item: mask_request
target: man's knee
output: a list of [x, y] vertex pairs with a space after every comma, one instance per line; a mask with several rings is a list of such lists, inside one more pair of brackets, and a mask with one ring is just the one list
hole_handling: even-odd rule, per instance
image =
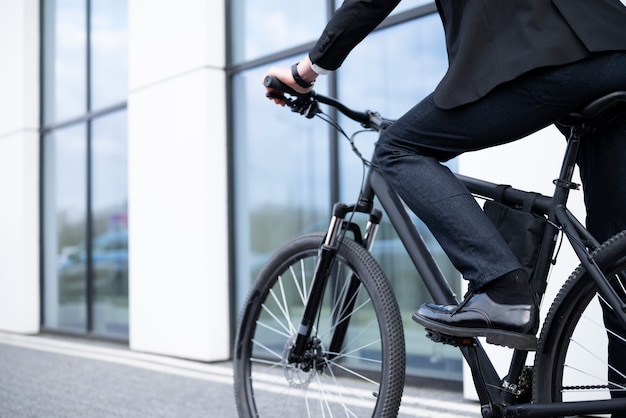
[[391, 157], [394, 153], [393, 139], [389, 133], [389, 129], [385, 131], [383, 131], [375, 145], [374, 156], [375, 161], [379, 166], [383, 166], [387, 165]]

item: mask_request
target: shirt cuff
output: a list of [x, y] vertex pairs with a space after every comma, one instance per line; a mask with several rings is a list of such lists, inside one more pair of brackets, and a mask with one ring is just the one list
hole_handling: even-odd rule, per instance
[[312, 70], [319, 75], [324, 75], [328, 74], [332, 72], [332, 70], [328, 70], [321, 67], [314, 63], [312, 63], [311, 66]]

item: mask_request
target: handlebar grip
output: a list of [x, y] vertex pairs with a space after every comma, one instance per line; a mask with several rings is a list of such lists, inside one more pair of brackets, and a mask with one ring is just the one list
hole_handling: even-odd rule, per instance
[[302, 93], [299, 93], [284, 83], [274, 76], [269, 75], [264, 78], [264, 86], [268, 88], [280, 91], [294, 96], [303, 95]]

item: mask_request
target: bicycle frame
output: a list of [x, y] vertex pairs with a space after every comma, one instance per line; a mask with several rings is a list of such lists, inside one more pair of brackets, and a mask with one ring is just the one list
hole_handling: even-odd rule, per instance
[[[412, 221], [401, 200], [376, 168], [369, 168], [360, 201], [352, 206], [336, 204], [326, 241], [321, 248], [314, 288], [322, 289], [329, 276], [329, 269], [333, 259], [343, 218], [353, 210], [365, 213], [372, 213], [374, 197], [377, 197], [435, 303], [440, 304], [458, 304], [457, 298], [427, 247], [422, 236]], [[478, 396], [483, 407], [485, 416], [540, 417], [586, 413], [606, 413], [618, 410], [626, 411], [626, 399], [618, 399], [578, 402], [533, 404], [510, 404], [516, 395], [517, 382], [525, 365], [527, 351], [515, 350], [507, 378], [501, 379], [479, 340], [473, 339], [471, 343], [459, 347], [471, 370]], [[546, 229], [538, 262], [537, 273], [533, 277], [533, 285], [540, 295], [544, 293], [552, 256], [556, 243], [557, 232], [560, 228], [566, 235], [584, 267], [591, 273], [602, 294], [613, 307], [619, 307], [620, 318], [626, 323], [624, 304], [607, 282], [589, 253], [600, 245], [565, 206], [570, 189], [573, 163], [578, 142], [577, 138], [569, 138], [561, 176], [555, 181], [556, 189], [553, 197], [541, 195], [536, 196], [533, 207], [534, 211], [547, 216], [549, 222]], [[473, 194], [486, 198], [494, 198], [498, 192], [498, 185], [466, 176], [456, 175]], [[503, 196], [503, 202], [511, 204], [520, 204], [533, 193], [507, 187]], [[304, 314], [309, 320], [303, 320], [304, 327], [292, 351], [292, 356], [302, 350], [309, 336], [308, 327], [316, 313], [311, 311]], [[347, 321], [340, 322], [345, 325], [336, 331], [331, 345], [341, 345]], [[370, 247], [373, 242], [373, 234], [368, 226], [363, 244]], [[313, 292], [307, 310], [320, 305]], [[340, 311], [345, 315], [350, 312], [351, 306], [344, 306]], [[319, 286], [318, 275], [323, 283]], [[354, 300], [346, 295], [345, 300]]]
[[[506, 380], [500, 378], [488, 356], [477, 339], [470, 344], [459, 347], [471, 370], [479, 400], [485, 409], [482, 416], [533, 417], [548, 417], [556, 415], [570, 415], [584, 413], [608, 413], [616, 411], [626, 411], [626, 400], [619, 399], [579, 402], [534, 404], [510, 404], [514, 397], [518, 379], [522, 372], [528, 352], [515, 350]], [[364, 192], [366, 197], [376, 195], [405, 247], [409, 256], [420, 274], [434, 302], [438, 304], [454, 304], [458, 303], [454, 294], [427, 248], [421, 235], [412, 222], [400, 199], [378, 171], [370, 169]], [[567, 230], [566, 234], [582, 263], [592, 276], [607, 299], [611, 296], [618, 301], [610, 300], [612, 307], [623, 307], [624, 305], [609, 285], [586, 249], [579, 247], [577, 243], [585, 242], [593, 248], [597, 248], [599, 244], [564, 206], [568, 192], [556, 190], [554, 197], [540, 195], [535, 201], [534, 209], [540, 213], [548, 215], [548, 219], [554, 218], [562, 230]], [[555, 246], [556, 226], [552, 222], [546, 229], [539, 255], [547, 255], [538, 260], [537, 273], [534, 277], [532, 284], [544, 294], [551, 257]], [[498, 185], [469, 177], [457, 175], [472, 193], [487, 198], [495, 198]], [[531, 193], [508, 188], [503, 199], [505, 202], [519, 204]], [[624, 310], [619, 310], [621, 320], [626, 321]], [[569, 140], [568, 150], [578, 145]], [[494, 408], [501, 408], [497, 413]]]
[[[349, 213], [356, 212], [370, 214], [370, 220], [362, 240], [360, 231], [355, 232], [356, 240], [370, 250], [380, 216], [374, 206], [374, 197], [378, 199], [432, 298], [435, 303], [447, 305], [458, 303], [455, 295], [430, 252], [399, 197], [374, 166], [369, 166], [359, 202], [352, 205], [336, 204], [325, 241], [321, 246], [311, 292], [296, 339], [289, 356], [289, 362], [299, 362], [308, 343], [323, 289], [331, 275], [332, 264], [342, 235], [346, 229], [352, 229], [353, 224], [344, 225], [344, 220]], [[544, 293], [559, 231], [566, 236], [583, 266], [597, 285], [600, 294], [615, 311], [622, 325], [626, 327], [626, 304], [621, 300], [605, 278], [590, 253], [601, 245], [566, 208], [570, 190], [578, 187], [572, 182], [579, 142], [584, 130], [574, 126], [568, 139], [559, 178], [555, 180], [555, 191], [552, 197], [507, 187], [501, 195], [502, 203], [521, 206], [529, 197], [533, 197], [532, 212], [546, 217], [547, 223], [531, 285], [540, 298]], [[471, 370], [484, 417], [543, 417], [589, 413], [608, 413], [626, 410], [626, 399], [615, 399], [577, 402], [512, 404], [518, 394], [518, 384], [529, 352], [522, 350], [514, 350], [507, 377], [501, 379], [478, 339], [469, 338], [446, 342], [458, 346]], [[332, 105], [351, 118], [378, 131], [384, 130], [385, 122], [378, 114], [354, 112], [332, 99], [318, 96], [321, 102]], [[492, 200], [501, 193], [500, 185], [457, 174], [458, 179], [476, 196]], [[353, 298], [348, 293], [339, 312], [341, 324], [333, 335], [330, 352], [337, 352], [343, 341]], [[311, 118], [316, 111], [315, 101], [306, 101], [300, 113]], [[356, 279], [350, 289], [354, 294], [358, 289]]]

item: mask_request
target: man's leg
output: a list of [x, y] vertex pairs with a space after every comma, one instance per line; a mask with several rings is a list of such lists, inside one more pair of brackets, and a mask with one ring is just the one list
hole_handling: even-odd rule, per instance
[[[377, 146], [376, 158], [385, 177], [407, 204], [429, 227], [456, 267], [470, 283], [470, 290], [487, 289], [497, 285], [494, 280], [501, 279], [519, 266], [519, 262], [505, 248], [498, 234], [469, 194], [448, 169], [439, 163], [467, 151], [480, 149], [516, 140], [549, 125], [613, 88], [609, 79], [618, 66], [626, 64], [626, 55], [601, 55], [579, 63], [536, 71], [497, 88], [479, 101], [450, 110], [438, 109], [430, 96], [412, 109], [383, 134]], [[457, 312], [456, 308], [434, 305], [427, 307], [429, 311], [419, 311], [449, 331], [450, 326], [458, 330], [472, 323], [474, 329], [502, 328], [517, 332], [534, 332], [532, 311], [517, 308], [506, 309], [510, 301], [499, 303], [489, 311], [479, 314], [487, 317], [483, 327], [476, 326], [477, 316], [467, 315], [467, 322], [462, 313], [481, 308], [477, 305], [491, 302], [471, 302]], [[520, 313], [508, 315], [514, 310]]]
[[[585, 194], [585, 202], [587, 209], [587, 227], [599, 242], [603, 242], [626, 228], [626, 192], [623, 185], [626, 178], [626, 125], [624, 126], [604, 127], [591, 136], [584, 138], [581, 144], [581, 150], [578, 161]], [[617, 319], [611, 309], [602, 304], [604, 316], [604, 321], [608, 331], [608, 359], [611, 366], [608, 371], [609, 382], [617, 385], [611, 393], [616, 397], [626, 397], [626, 391], [626, 331]]]

